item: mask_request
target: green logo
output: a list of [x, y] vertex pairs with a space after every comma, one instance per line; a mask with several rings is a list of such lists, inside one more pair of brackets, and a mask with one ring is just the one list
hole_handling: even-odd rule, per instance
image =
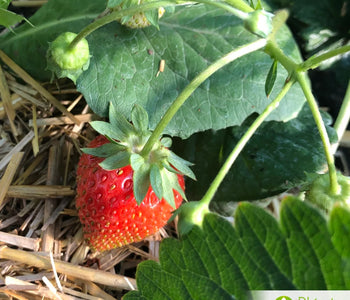
[[281, 296], [275, 299], [278, 300], [291, 300], [293, 299], [287, 296]]

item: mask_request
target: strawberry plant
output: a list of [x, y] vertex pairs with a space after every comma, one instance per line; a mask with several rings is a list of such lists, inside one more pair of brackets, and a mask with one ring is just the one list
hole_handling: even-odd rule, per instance
[[[282, 1], [205, 0], [185, 2], [165, 0], [151, 1], [80, 1], [51, 0], [29, 19], [35, 27], [25, 24], [0, 37], [0, 47], [38, 80], [51, 80], [53, 71], [57, 78], [67, 77], [74, 81], [90, 108], [100, 119], [90, 123], [97, 136], [83, 151], [77, 169], [77, 193], [75, 203], [87, 242], [92, 252], [108, 250], [137, 242], [155, 233], [166, 224], [176, 220], [176, 236], [161, 241], [159, 262], [148, 260], [138, 265], [136, 273], [137, 289], [126, 294], [125, 299], [257, 299], [248, 291], [259, 290], [348, 290], [350, 286], [349, 266], [350, 196], [350, 178], [337, 170], [333, 154], [350, 118], [350, 98], [349, 73], [345, 73], [347, 88], [340, 113], [333, 126], [330, 116], [320, 110], [307, 73], [318, 67], [327, 68], [332, 62], [349, 59], [349, 51], [346, 1], [338, 1], [332, 8], [337, 16], [335, 24], [324, 2], [317, 6], [321, 15], [327, 16], [326, 23], [339, 28], [339, 35], [327, 36], [328, 41], [323, 46], [322, 23], [318, 17], [311, 18], [310, 4], [297, 1], [293, 4]], [[301, 50], [287, 24], [289, 17], [291, 27], [296, 20], [305, 22], [307, 28], [294, 36], [313, 44]], [[277, 201], [277, 208], [271, 213], [271, 199], [282, 193], [290, 193]], [[222, 216], [234, 217], [234, 225]]]

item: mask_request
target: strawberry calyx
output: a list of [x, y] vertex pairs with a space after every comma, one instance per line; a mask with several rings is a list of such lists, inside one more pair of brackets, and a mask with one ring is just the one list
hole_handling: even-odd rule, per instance
[[103, 169], [112, 170], [131, 165], [133, 172], [133, 186], [136, 202], [140, 205], [145, 197], [150, 185], [159, 199], [164, 198], [175, 209], [175, 202], [173, 190], [177, 191], [182, 197], [186, 199], [182, 188], [180, 187], [177, 174], [185, 175], [195, 180], [195, 176], [192, 170], [190, 169], [191, 163], [181, 158], [168, 149], [171, 145], [171, 139], [168, 137], [163, 137], [156, 142], [149, 153], [145, 155], [141, 155], [141, 151], [152, 133], [149, 129], [149, 121], [147, 112], [140, 105], [135, 105], [131, 113], [131, 123], [119, 112], [116, 109], [111, 102], [109, 113], [109, 122], [99, 121], [95, 121], [91, 122], [91, 126], [98, 132], [106, 137], [111, 142], [96, 148], [82, 148], [84, 153], [99, 157], [104, 158], [99, 164]]
[[256, 35], [260, 37], [266, 38], [272, 31], [273, 27], [272, 22], [274, 15], [262, 9], [259, 9], [249, 13], [248, 16], [244, 21], [244, 26], [247, 30]]
[[[126, 16], [121, 17], [117, 21], [126, 26], [134, 29], [147, 27], [151, 25], [155, 26], [155, 27], [159, 28], [158, 21], [163, 15], [165, 11], [163, 7], [159, 7], [159, 8], [143, 12], [135, 13], [137, 14]], [[108, 0], [107, 8], [110, 12], [129, 8], [134, 7], [147, 2], [151, 2], [148, 0]]]
[[330, 211], [334, 205], [336, 203], [340, 205], [345, 205], [350, 207], [350, 177], [345, 176], [340, 173], [337, 173], [337, 179], [340, 189], [336, 194], [332, 193], [330, 187], [330, 181], [329, 174], [327, 173], [325, 174], [319, 175], [315, 178], [311, 184], [309, 189], [306, 193], [306, 200], [310, 201], [322, 209], [328, 211]]
[[46, 56], [47, 60], [47, 68], [54, 73], [57, 78], [61, 78], [68, 77], [75, 83], [77, 79], [81, 74], [84, 71], [88, 69], [90, 60], [89, 47], [88, 43], [86, 39], [81, 39], [75, 47], [71, 48], [70, 45], [77, 35], [77, 34], [70, 32], [64, 32], [57, 37], [49, 46]]
[[174, 212], [172, 218], [168, 221], [172, 221], [178, 214], [179, 218], [177, 228], [180, 235], [185, 235], [190, 232], [193, 227], [196, 226], [202, 228], [203, 221], [205, 216], [210, 212], [208, 204], [200, 201], [195, 201], [193, 202], [188, 202], [182, 205]]

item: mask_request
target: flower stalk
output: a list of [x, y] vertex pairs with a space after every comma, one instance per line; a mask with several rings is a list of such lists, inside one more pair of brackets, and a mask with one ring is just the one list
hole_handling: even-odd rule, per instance
[[327, 162], [330, 180], [330, 194], [336, 195], [340, 193], [340, 187], [338, 183], [335, 164], [331, 146], [329, 138], [327, 133], [326, 128], [319, 110], [318, 105], [315, 98], [312, 93], [311, 88], [308, 81], [305, 72], [296, 72], [295, 74], [296, 78], [302, 89], [307, 100], [308, 104], [310, 108], [316, 124], [322, 141]]

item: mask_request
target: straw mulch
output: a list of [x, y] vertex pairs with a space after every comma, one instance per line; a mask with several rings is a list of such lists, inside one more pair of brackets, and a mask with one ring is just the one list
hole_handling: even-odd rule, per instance
[[82, 95], [77, 92], [72, 82], [68, 80], [58, 81], [51, 83], [39, 83], [17, 65], [0, 50], [0, 214], [0, 299], [120, 299], [125, 292], [136, 288], [135, 275], [136, 266], [142, 261], [148, 259], [158, 260], [159, 241], [173, 232], [173, 228], [163, 229], [157, 234], [142, 242], [102, 253], [93, 253], [84, 240], [74, 201], [75, 193], [75, 176], [76, 166], [81, 153], [80, 148], [85, 146], [96, 134], [88, 124], [95, 116], [89, 109]]

